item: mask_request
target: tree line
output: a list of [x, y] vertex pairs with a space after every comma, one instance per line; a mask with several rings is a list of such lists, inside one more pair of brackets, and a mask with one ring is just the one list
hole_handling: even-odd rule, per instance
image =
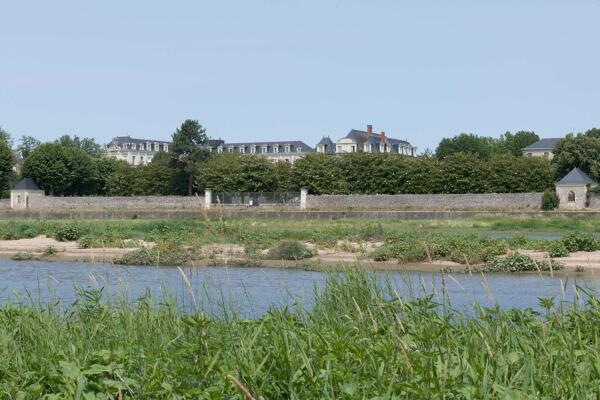
[[[209, 141], [205, 129], [196, 120], [186, 120], [172, 134], [173, 143], [167, 152], [159, 152], [148, 165], [133, 166], [124, 161], [104, 156], [102, 147], [90, 138], [63, 136], [53, 142], [43, 143], [29, 136], [23, 137], [19, 148], [24, 158], [21, 168], [21, 176], [33, 178], [48, 194], [60, 196], [85, 195], [126, 196], [139, 195], [190, 195], [208, 188], [220, 192], [253, 192], [296, 191], [303, 187], [316, 194], [465, 193], [539, 192], [553, 187], [554, 182], [576, 165], [588, 173], [593, 178], [600, 181], [600, 130], [594, 129], [576, 135], [570, 134], [558, 143], [553, 162], [541, 158], [521, 156], [521, 149], [540, 139], [534, 132], [522, 131], [514, 134], [507, 132], [499, 138], [462, 134], [442, 140], [434, 152], [427, 151], [417, 158], [385, 154], [354, 153], [337, 156], [309, 153], [294, 163], [274, 162], [260, 156], [232, 153], [214, 154], [202, 146]], [[0, 186], [3, 196], [7, 196], [10, 185], [19, 178], [13, 169], [15, 162], [9, 134], [0, 129]]]

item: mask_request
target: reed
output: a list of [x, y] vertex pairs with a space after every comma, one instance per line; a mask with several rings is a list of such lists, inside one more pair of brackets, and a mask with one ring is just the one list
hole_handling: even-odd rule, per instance
[[358, 270], [342, 274], [329, 274], [323, 291], [315, 292], [311, 307], [301, 305], [273, 307], [267, 314], [255, 319], [243, 319], [233, 310], [207, 316], [199, 302], [186, 314], [172, 299], [157, 300], [148, 295], [133, 302], [115, 298], [109, 303], [101, 290], [81, 291], [77, 301], [67, 306], [52, 302], [47, 305], [7, 303], [0, 307], [0, 397], [8, 399], [48, 399], [69, 398], [92, 399], [214, 399], [218, 398], [275, 399], [373, 399], [515, 398], [524, 399], [597, 398], [600, 388], [600, 301], [587, 289], [577, 288], [576, 294], [586, 305], [577, 302], [555, 304], [552, 299], [543, 299], [544, 311], [506, 310], [476, 306], [468, 314], [435, 301], [433, 295], [418, 298], [396, 293], [392, 285], [384, 279]]

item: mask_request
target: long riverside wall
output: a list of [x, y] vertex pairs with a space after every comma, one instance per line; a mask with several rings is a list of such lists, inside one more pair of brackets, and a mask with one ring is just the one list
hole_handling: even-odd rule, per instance
[[[567, 217], [582, 216], [600, 216], [600, 211], [552, 211], [548, 212], [540, 211], [441, 211], [378, 211], [356, 210], [352, 211], [278, 210], [263, 210], [251, 209], [243, 210], [223, 209], [222, 213], [225, 217], [253, 219], [324, 220], [322, 221], [351, 219], [356, 220], [375, 219], [398, 220], [443, 220], [469, 218], [485, 216], [501, 216], [524, 217], [563, 216]], [[161, 209], [151, 210], [119, 210], [115, 209], [109, 210], [0, 210], [0, 220], [11, 220], [34, 219], [38, 220], [67, 219], [81, 220], [86, 219], [155, 219], [193, 218], [203, 220], [203, 213], [199, 210], [186, 209], [172, 210]], [[218, 217], [219, 212], [215, 210], [209, 210], [209, 217]]]
[[542, 193], [501, 193], [499, 194], [409, 194], [387, 195], [311, 195], [307, 196], [307, 208], [322, 210], [439, 210], [539, 210], [541, 203]]
[[67, 210], [80, 209], [95, 210], [118, 209], [123, 210], [152, 209], [167, 209], [171, 210], [184, 209], [198, 209], [204, 202], [203, 196], [199, 199], [194, 196], [142, 196], [120, 197], [57, 197], [45, 196], [31, 201], [30, 210]]

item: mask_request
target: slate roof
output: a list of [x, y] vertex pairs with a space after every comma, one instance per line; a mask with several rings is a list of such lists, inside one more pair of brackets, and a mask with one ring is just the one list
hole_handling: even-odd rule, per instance
[[329, 136], [325, 137], [325, 135], [319, 142], [318, 144], [329, 145], [333, 145], [334, 143], [330, 138]]
[[113, 139], [110, 143], [118, 146], [122, 146], [127, 143], [138, 144], [150, 143], [169, 144], [169, 146], [172, 142], [167, 141], [163, 141], [151, 139], [144, 139], [132, 138], [129, 136], [120, 136], [113, 138]]
[[13, 186], [12, 190], [29, 190], [27, 191], [41, 190], [34, 181], [30, 178], [23, 178], [22, 180], [18, 182]]
[[537, 151], [546, 150], [554, 150], [555, 147], [558, 142], [559, 141], [563, 139], [561, 138], [544, 138], [524, 148], [523, 147], [523, 151], [532, 150], [539, 150]]
[[[243, 147], [247, 149], [247, 153], [250, 153], [249, 149], [252, 145], [256, 146], [256, 154], [288, 154], [284, 152], [285, 146], [290, 145], [290, 153], [297, 153], [299, 148], [301, 152], [312, 152], [315, 150], [301, 141], [268, 141], [266, 142], [256, 141], [255, 142], [225, 143], [221, 144], [225, 153], [229, 147], [234, 147], [234, 152], [239, 152], [239, 148]], [[272, 150], [274, 146], [279, 146], [280, 150], [276, 153]], [[262, 148], [263, 146], [267, 146], [267, 152], [263, 153]]]
[[[344, 138], [355, 140], [354, 141], [361, 144], [366, 142], [379, 144], [381, 140], [380, 133], [373, 133], [370, 138], [368, 132], [354, 129], [352, 129]], [[385, 137], [390, 145], [399, 145], [411, 147], [413, 146], [407, 141], [398, 139], [391, 138], [385, 135]]]
[[595, 181], [582, 171], [579, 168], [575, 167], [564, 177], [560, 181], [555, 184], [558, 185], [578, 185], [597, 184]]

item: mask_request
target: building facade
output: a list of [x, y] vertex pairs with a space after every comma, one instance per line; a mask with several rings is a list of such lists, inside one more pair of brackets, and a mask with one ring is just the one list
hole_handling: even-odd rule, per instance
[[411, 145], [408, 141], [392, 138], [387, 136], [384, 131], [378, 134], [374, 133], [372, 125], [367, 125], [367, 131], [353, 129], [344, 137], [340, 139], [334, 144], [332, 140], [328, 137], [324, 137], [317, 145], [317, 152], [327, 154], [340, 154], [361, 152], [368, 153], [383, 153], [408, 156], [413, 157], [417, 157], [417, 147]]
[[159, 151], [168, 151], [171, 142], [145, 139], [140, 139], [132, 138], [129, 136], [123, 136], [121, 137], [116, 137], [108, 144], [104, 146], [106, 155], [114, 157], [121, 160], [124, 160], [133, 165], [147, 165]]
[[554, 150], [558, 142], [562, 138], [544, 138], [522, 149], [523, 156], [532, 157], [543, 157], [549, 160], [552, 160], [554, 156]]
[[242, 154], [263, 156], [273, 161], [279, 161], [293, 163], [298, 159], [315, 150], [301, 141], [256, 142], [228, 143], [220, 139], [218, 140], [210, 140], [208, 146], [209, 151], [219, 153], [237, 153]]

